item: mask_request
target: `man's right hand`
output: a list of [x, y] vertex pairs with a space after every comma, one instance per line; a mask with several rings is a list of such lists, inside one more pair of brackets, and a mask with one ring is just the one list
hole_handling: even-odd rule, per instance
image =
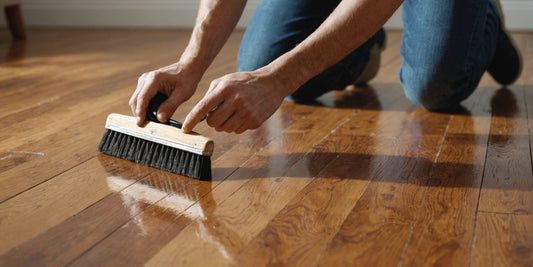
[[164, 122], [168, 120], [179, 106], [190, 98], [194, 93], [201, 76], [199, 74], [189, 70], [182, 64], [178, 62], [160, 69], [145, 73], [139, 77], [136, 89], [129, 101], [130, 106], [133, 114], [137, 119], [137, 124], [140, 125], [145, 121], [146, 111], [149, 101], [159, 92], [168, 96], [168, 99], [162, 103], [157, 112], [157, 117], [159, 121]]

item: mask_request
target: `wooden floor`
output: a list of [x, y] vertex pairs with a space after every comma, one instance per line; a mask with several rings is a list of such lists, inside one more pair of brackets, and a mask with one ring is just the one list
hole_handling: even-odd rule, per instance
[[[202, 124], [195, 130], [214, 139], [216, 144], [213, 160], [214, 181], [203, 182], [167, 173], [97, 153], [95, 148], [103, 135], [105, 118], [111, 112], [130, 114], [127, 102], [141, 73], [170, 63], [177, 59], [187, 40], [189, 32], [174, 30], [29, 30], [27, 42], [11, 42], [8, 31], [0, 29], [0, 202], [0, 266], [59, 265], [89, 266], [114, 265], [261, 266], [267, 265], [372, 266], [412, 266], [431, 265], [454, 266], [533, 266], [533, 177], [532, 173], [533, 109], [533, 33], [518, 33], [514, 36], [524, 55], [524, 71], [519, 81], [508, 88], [502, 88], [486, 75], [474, 95], [464, 102], [464, 109], [451, 114], [429, 113], [411, 104], [404, 96], [396, 74], [401, 62], [399, 51], [401, 32], [388, 32], [388, 49], [383, 54], [381, 71], [370, 86], [325, 95], [314, 105], [284, 104], [261, 128], [238, 135], [218, 133]], [[235, 69], [235, 59], [242, 33], [235, 33], [200, 84], [198, 93], [178, 110], [174, 118], [181, 121], [205, 91], [211, 80]]]

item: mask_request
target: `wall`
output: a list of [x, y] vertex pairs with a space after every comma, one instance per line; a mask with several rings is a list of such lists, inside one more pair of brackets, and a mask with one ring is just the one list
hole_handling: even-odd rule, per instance
[[[83, 27], [165, 27], [171, 28], [182, 27], [189, 27], [193, 25], [199, 0], [76, 0], [23, 0], [23, 12], [26, 24], [30, 26], [60, 26]], [[533, 30], [533, 0], [501, 0], [506, 16], [507, 25], [510, 29]], [[249, 0], [247, 7], [239, 24], [242, 28], [249, 19], [259, 0]], [[396, 13], [386, 25], [390, 28], [401, 28], [401, 15]], [[6, 24], [2, 13], [0, 17], [0, 25]]]

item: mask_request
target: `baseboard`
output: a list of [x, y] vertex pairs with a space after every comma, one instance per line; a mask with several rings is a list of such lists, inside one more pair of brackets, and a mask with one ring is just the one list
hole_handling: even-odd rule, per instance
[[[193, 26], [196, 18], [198, 6], [198, 1], [192, 1], [188, 2], [182, 0], [178, 2], [168, 1], [160, 1], [128, 2], [127, 7], [123, 4], [103, 1], [96, 3], [87, 3], [81, 4], [78, 2], [73, 3], [58, 1], [50, 1], [50, 3], [44, 3], [48, 0], [44, 0], [37, 3], [24, 3], [22, 8], [25, 24], [29, 26], [82, 27], [114, 27], [121, 28], [125, 27], [148, 28], [189, 28]], [[257, 4], [250, 0], [238, 25], [243, 28], [250, 19], [254, 9]], [[5, 19], [1, 13], [0, 18], [0, 25], [5, 25]]]
[[502, 1], [502, 7], [504, 11], [506, 27], [510, 30], [525, 30], [529, 31], [533, 30], [533, 1], [529, 0], [524, 0], [522, 1]]
[[[197, 1], [189, 1], [185, 0], [177, 1], [160, 0], [154, 1], [130, 1], [127, 6], [116, 1], [87, 1], [82, 4], [66, 0], [33, 0], [23, 1], [23, 14], [26, 25], [31, 26], [83, 27], [135, 27], [158, 28], [190, 28], [194, 23], [197, 10]], [[512, 30], [533, 30], [533, 1], [510, 0], [502, 2], [506, 18], [507, 27]], [[239, 27], [245, 27], [251, 16], [259, 0], [249, 2], [239, 23]], [[402, 28], [401, 15], [398, 11], [385, 25], [389, 28]], [[0, 25], [5, 25], [4, 13], [0, 11]]]

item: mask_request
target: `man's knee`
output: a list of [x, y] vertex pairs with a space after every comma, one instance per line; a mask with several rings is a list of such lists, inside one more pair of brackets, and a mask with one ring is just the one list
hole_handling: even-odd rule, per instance
[[457, 106], [472, 93], [477, 85], [477, 82], [467, 78], [466, 75], [462, 75], [452, 70], [448, 71], [437, 68], [410, 68], [403, 66], [399, 74], [400, 80], [407, 98], [411, 100], [413, 103], [430, 111], [443, 111]]
[[423, 80], [418, 77], [414, 77], [410, 75], [406, 75], [402, 72], [400, 80], [404, 89], [404, 92], [407, 98], [415, 104], [424, 108], [430, 111], [434, 111], [439, 110], [446, 108], [448, 104], [445, 98], [442, 94], [443, 89], [441, 84], [439, 82], [428, 80]]

